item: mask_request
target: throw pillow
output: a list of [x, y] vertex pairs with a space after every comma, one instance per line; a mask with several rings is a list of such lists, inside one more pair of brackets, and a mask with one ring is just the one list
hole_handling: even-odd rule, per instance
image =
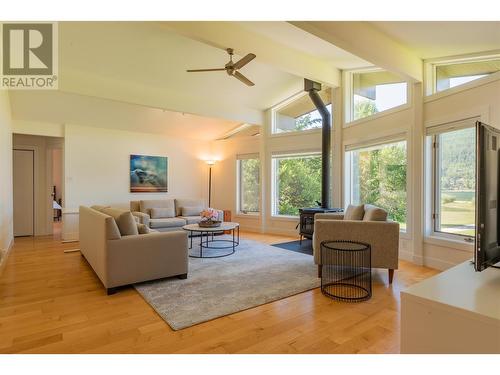
[[365, 205], [364, 209], [365, 209], [363, 220], [364, 221], [387, 221], [387, 211], [381, 208], [371, 205]]
[[149, 234], [150, 232], [150, 231], [149, 227], [144, 224], [137, 224], [138, 233], [141, 235], [142, 234]]
[[123, 210], [111, 208], [104, 208], [101, 212], [114, 218], [117, 225], [122, 236], [131, 235], [137, 235], [138, 233], [137, 224], [131, 212]]
[[182, 207], [181, 210], [181, 216], [200, 216], [200, 215], [203, 210], [203, 208], [201, 207]]
[[172, 208], [151, 208], [151, 218], [154, 219], [167, 218], [171, 218], [175, 217], [175, 210], [172, 206]]
[[362, 220], [364, 216], [364, 206], [362, 205], [357, 206], [351, 205], [349, 205], [345, 212], [344, 216], [344, 220]]

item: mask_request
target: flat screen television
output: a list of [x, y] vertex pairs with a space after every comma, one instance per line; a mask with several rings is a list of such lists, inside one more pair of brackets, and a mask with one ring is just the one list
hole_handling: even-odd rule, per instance
[[476, 230], [474, 260], [475, 270], [481, 271], [500, 262], [500, 220], [498, 206], [499, 191], [500, 163], [500, 130], [494, 128], [480, 122], [476, 122]]

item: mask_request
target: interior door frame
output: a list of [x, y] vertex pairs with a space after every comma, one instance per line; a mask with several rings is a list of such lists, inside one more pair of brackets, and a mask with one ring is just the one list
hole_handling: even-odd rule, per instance
[[13, 150], [13, 154], [15, 150], [16, 151], [31, 152], [32, 156], [33, 181], [32, 188], [33, 199], [32, 212], [32, 234], [24, 236], [17, 236], [20, 237], [28, 237], [36, 235], [36, 193], [36, 161], [35, 153], [36, 151], [33, 146], [25, 146], [27, 147], [21, 146], [22, 147], [16, 146]]

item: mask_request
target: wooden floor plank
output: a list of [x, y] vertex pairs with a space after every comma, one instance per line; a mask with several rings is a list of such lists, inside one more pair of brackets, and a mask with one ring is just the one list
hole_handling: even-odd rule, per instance
[[[17, 238], [0, 278], [0, 353], [395, 353], [399, 352], [399, 325], [400, 291], [410, 285], [436, 274], [435, 270], [401, 261], [393, 285], [387, 285], [387, 271], [379, 270], [374, 272], [373, 298], [368, 301], [356, 304], [336, 302], [324, 296], [316, 289], [178, 331], [173, 331], [154, 311], [133, 288], [126, 288], [108, 297], [95, 274], [79, 253], [63, 253], [67, 250], [78, 248], [78, 243], [62, 243], [57, 239], [48, 237]], [[269, 244], [294, 240], [289, 237], [242, 232], [242, 237]]]

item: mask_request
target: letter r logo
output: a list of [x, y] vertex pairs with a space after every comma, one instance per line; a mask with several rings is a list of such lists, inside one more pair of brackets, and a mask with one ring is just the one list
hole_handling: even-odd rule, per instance
[[52, 24], [35, 23], [31, 24], [4, 23], [2, 28], [3, 66], [3, 75], [53, 75], [53, 33]]

